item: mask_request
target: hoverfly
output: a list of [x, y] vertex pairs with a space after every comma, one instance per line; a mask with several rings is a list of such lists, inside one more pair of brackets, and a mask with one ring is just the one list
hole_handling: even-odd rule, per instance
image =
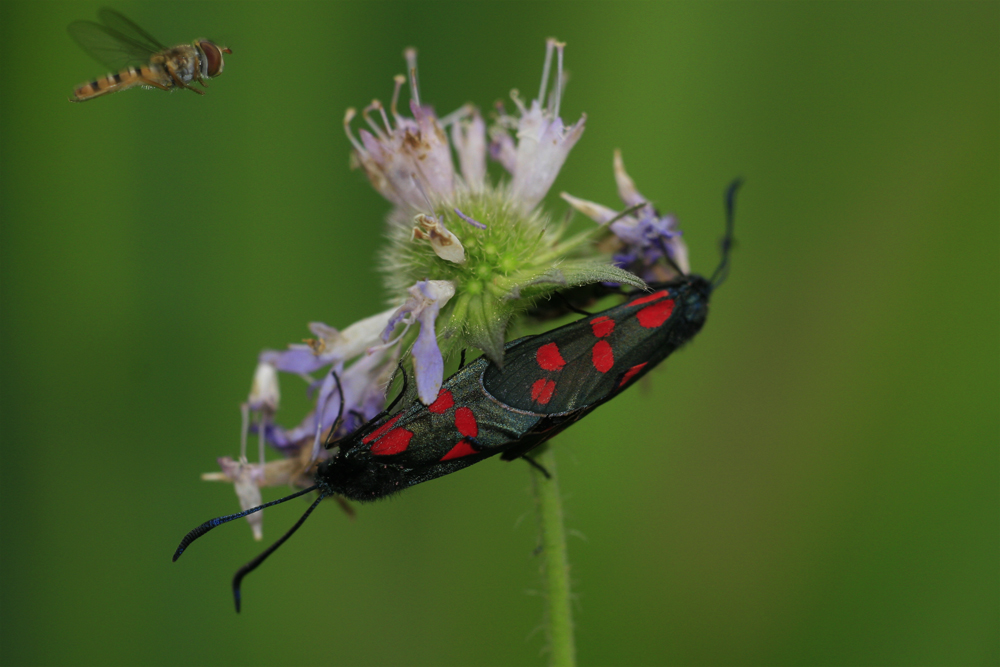
[[220, 46], [206, 39], [197, 39], [191, 44], [183, 44], [170, 48], [166, 47], [133, 22], [116, 11], [104, 7], [97, 13], [102, 23], [76, 21], [68, 26], [68, 33], [88, 54], [113, 71], [105, 76], [83, 84], [76, 88], [70, 101], [81, 102], [106, 94], [137, 86], [144, 86], [170, 90], [175, 87], [189, 89], [203, 96], [203, 91], [188, 84], [197, 80], [203, 87], [207, 87], [205, 80], [220, 75], [224, 69], [223, 53], [232, 53], [229, 48]]

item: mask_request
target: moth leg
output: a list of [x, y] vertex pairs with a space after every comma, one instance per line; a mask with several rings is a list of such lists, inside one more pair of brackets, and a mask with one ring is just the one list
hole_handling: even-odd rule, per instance
[[345, 513], [351, 519], [355, 519], [355, 512], [354, 508], [350, 505], [346, 498], [335, 494], [334, 498], [338, 504]]
[[542, 474], [544, 475], [546, 479], [551, 479], [551, 475], [543, 466], [533, 459], [526, 455], [522, 455], [521, 458], [527, 462], [531, 466], [538, 470]]

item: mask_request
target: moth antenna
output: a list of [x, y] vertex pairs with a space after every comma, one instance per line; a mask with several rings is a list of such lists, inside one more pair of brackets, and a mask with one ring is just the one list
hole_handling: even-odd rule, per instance
[[388, 414], [398, 403], [406, 393], [407, 389], [407, 374], [401, 362], [397, 364], [397, 372], [401, 373], [402, 375], [403, 386], [400, 392], [383, 412], [382, 414]]
[[625, 209], [606, 222], [600, 224], [600, 226], [607, 227], [616, 222], [634, 213], [648, 205], [650, 202], [640, 202]]
[[[397, 364], [397, 372], [402, 372], [403, 382], [403, 386], [401, 391], [393, 400], [388, 407], [383, 410], [377, 415], [371, 419], [369, 423], [379, 419], [390, 413], [406, 393], [407, 385], [407, 379], [405, 371], [403, 370], [402, 363]], [[335, 445], [337, 441], [330, 441], [329, 437], [324, 448], [329, 449]], [[387, 393], [391, 388], [391, 386], [396, 374], [394, 374], [387, 389]], [[338, 377], [338, 387], [340, 386]]]
[[592, 316], [593, 314], [581, 308], [577, 307], [561, 292], [555, 292], [553, 297], [560, 299], [565, 307], [572, 312], [588, 317]]
[[743, 178], [736, 178], [728, 187], [725, 194], [726, 220], [726, 229], [721, 244], [721, 260], [710, 281], [713, 290], [723, 283], [728, 274], [729, 255], [733, 240], [734, 216], [736, 194], [743, 182]]
[[[334, 435], [337, 429], [341, 424], [343, 420], [344, 404], [344, 395], [342, 385], [339, 379], [339, 375], [335, 371], [331, 371], [337, 386], [339, 397], [339, 404], [338, 415], [329, 432], [324, 445], [325, 449], [330, 449], [331, 445], [335, 442]], [[319, 448], [315, 447], [308, 469], [316, 459], [319, 453]]]
[[297, 531], [313, 511], [327, 495], [322, 493], [305, 512], [289, 531], [263, 552], [238, 570], [233, 579], [232, 584], [236, 612], [239, 613], [241, 608], [241, 592], [240, 588], [242, 580], [245, 576], [254, 570], [261, 564], [290, 537]]
[[298, 497], [317, 489], [318, 485], [313, 486], [290, 495], [234, 514], [218, 517], [205, 522], [186, 534], [175, 551], [172, 560], [176, 561], [191, 543], [211, 530], [220, 525], [256, 512], [268, 507], [279, 504]]

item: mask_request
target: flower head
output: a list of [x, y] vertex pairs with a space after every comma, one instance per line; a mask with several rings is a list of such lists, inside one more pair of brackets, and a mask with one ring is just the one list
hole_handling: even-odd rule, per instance
[[[563, 86], [563, 44], [549, 39], [538, 97], [526, 104], [513, 92], [516, 115], [501, 111], [490, 129], [472, 104], [440, 119], [421, 101], [417, 84], [415, 50], [407, 50], [412, 119], [398, 112], [400, 91], [406, 79], [397, 76], [389, 114], [378, 100], [361, 113], [367, 126], [354, 135], [349, 126], [357, 114], [349, 109], [344, 123], [353, 146], [354, 164], [362, 168], [378, 191], [394, 205], [388, 217], [390, 245], [380, 261], [391, 294], [402, 294], [425, 279], [453, 284], [455, 297], [436, 314], [437, 341], [422, 333], [413, 351], [437, 346], [444, 358], [457, 349], [477, 348], [501, 364], [507, 327], [512, 318], [528, 309], [533, 300], [565, 287], [605, 281], [642, 285], [635, 276], [615, 267], [608, 257], [595, 256], [591, 243], [599, 234], [595, 231], [569, 236], [565, 225], [556, 224], [539, 205], [584, 129], [585, 116], [567, 127], [559, 115]], [[487, 176], [486, 157], [498, 159], [511, 175], [511, 181], [493, 184]], [[450, 160], [453, 146], [460, 167], [457, 172]], [[555, 76], [550, 76], [555, 58]]]
[[[244, 425], [240, 459], [219, 458], [221, 470], [205, 478], [233, 482], [242, 507], [260, 502], [260, 487], [276, 484], [308, 485], [317, 461], [325, 458], [324, 439], [346, 436], [383, 410], [387, 385], [398, 366], [415, 379], [417, 398], [428, 405], [437, 397], [450, 355], [474, 347], [500, 365], [510, 323], [527, 320], [533, 304], [557, 291], [579, 286], [612, 283], [644, 287], [644, 281], [687, 270], [687, 256], [673, 217], [659, 215], [634, 186], [616, 153], [614, 169], [619, 191], [628, 208], [623, 213], [563, 194], [572, 206], [599, 222], [573, 234], [567, 217], [557, 223], [542, 202], [584, 130], [586, 115], [567, 125], [559, 115], [565, 80], [563, 69], [564, 44], [549, 39], [537, 98], [526, 101], [512, 91], [513, 114], [499, 105], [489, 127], [478, 108], [469, 103], [443, 118], [421, 100], [417, 79], [416, 50], [405, 51], [408, 74], [397, 76], [388, 109], [377, 99], [359, 112], [348, 108], [343, 123], [352, 147], [352, 165], [363, 170], [374, 187], [392, 206], [386, 218], [388, 244], [379, 259], [391, 307], [341, 330], [321, 323], [309, 324], [313, 336], [284, 350], [261, 352], [250, 395], [244, 406]], [[300, 376], [316, 405], [296, 426], [285, 428], [276, 422], [280, 395], [278, 380], [282, 373]], [[247, 434], [256, 433], [260, 443], [259, 463], [250, 463], [246, 455]], [[488, 174], [487, 159], [497, 161], [508, 176], [495, 182]], [[281, 458], [265, 462], [264, 443], [281, 453]], [[400, 104], [401, 92], [409, 82], [409, 104]], [[360, 116], [362, 128], [351, 127]]]

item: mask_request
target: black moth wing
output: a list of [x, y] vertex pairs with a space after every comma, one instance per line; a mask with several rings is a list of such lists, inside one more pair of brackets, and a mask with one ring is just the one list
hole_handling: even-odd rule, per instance
[[436, 400], [428, 407], [414, 397], [407, 399], [399, 411], [373, 422], [353, 436], [353, 457], [361, 456], [375, 464], [380, 463], [409, 470], [422, 481], [455, 471], [501, 452], [518, 441], [538, 423], [540, 416], [513, 414], [504, 406], [488, 399], [480, 387], [479, 377], [490, 365], [486, 357], [481, 357], [445, 380]]
[[650, 293], [642, 293], [619, 305], [538, 336], [507, 351], [502, 369], [491, 364], [482, 375], [483, 387], [489, 395], [513, 409], [546, 416], [567, 414], [592, 409], [635, 381], [677, 347], [672, 332], [678, 322], [683, 319], [683, 307], [677, 296], [677, 288], [665, 286]]
[[89, 21], [77, 21], [70, 24], [67, 29], [71, 37], [92, 57], [104, 66], [115, 72], [129, 66], [136, 66], [148, 63], [152, 55], [166, 49], [163, 45], [145, 31], [125, 17], [113, 10], [105, 8], [98, 13], [104, 25]]

